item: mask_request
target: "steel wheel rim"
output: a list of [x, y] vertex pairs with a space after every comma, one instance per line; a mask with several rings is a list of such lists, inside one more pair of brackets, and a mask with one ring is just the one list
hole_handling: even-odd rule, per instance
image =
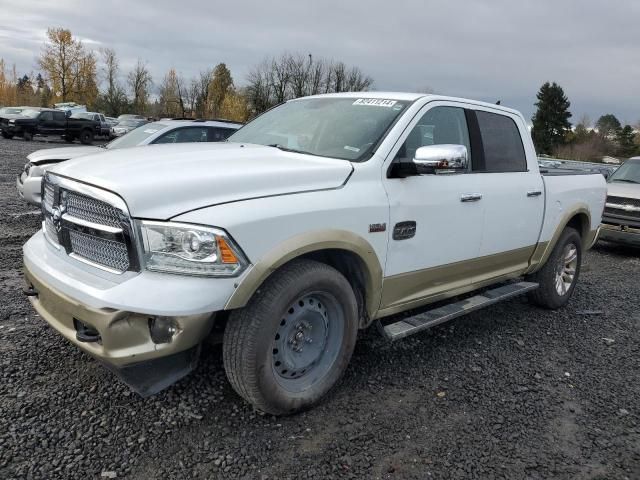
[[564, 247], [564, 248], [557, 265], [555, 279], [555, 286], [557, 293], [561, 296], [566, 295], [574, 282], [578, 263], [578, 250], [576, 244], [570, 243]]
[[297, 298], [283, 313], [274, 336], [272, 347], [272, 369], [276, 380], [280, 386], [291, 392], [301, 392], [311, 387], [329, 372], [337, 359], [343, 340], [345, 319], [343, 311], [338, 301], [332, 294], [325, 292], [312, 292]]

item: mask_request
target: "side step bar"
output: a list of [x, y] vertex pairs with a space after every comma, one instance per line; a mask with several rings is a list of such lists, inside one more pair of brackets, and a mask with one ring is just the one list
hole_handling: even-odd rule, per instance
[[378, 320], [377, 325], [383, 336], [392, 341], [400, 339], [466, 314], [525, 293], [538, 288], [540, 284], [523, 281], [502, 286], [456, 302], [400, 320], [394, 323], [384, 326]]

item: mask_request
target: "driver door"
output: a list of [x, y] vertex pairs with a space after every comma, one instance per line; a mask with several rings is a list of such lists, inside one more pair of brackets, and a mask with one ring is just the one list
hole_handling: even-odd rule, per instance
[[[416, 306], [445, 292], [463, 288], [469, 285], [478, 261], [482, 241], [484, 209], [483, 202], [468, 199], [478, 195], [475, 176], [464, 173], [419, 175], [402, 178], [389, 178], [390, 163], [386, 162], [384, 182], [390, 205], [390, 221], [388, 251], [381, 306], [383, 313], [392, 313], [412, 306]], [[392, 162], [407, 162], [413, 159], [417, 148], [428, 145], [445, 144], [464, 145], [472, 157], [465, 110], [445, 102], [427, 104], [405, 131], [395, 149], [391, 153]], [[403, 228], [409, 226], [409, 236], [401, 234]]]

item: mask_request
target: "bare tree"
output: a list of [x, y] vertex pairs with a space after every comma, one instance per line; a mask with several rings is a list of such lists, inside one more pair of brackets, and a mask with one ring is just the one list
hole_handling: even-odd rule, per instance
[[150, 73], [147, 68], [147, 64], [140, 59], [138, 59], [137, 63], [133, 70], [128, 75], [127, 80], [132, 92], [133, 99], [132, 104], [133, 108], [136, 113], [142, 114], [146, 111], [149, 97], [149, 91], [152, 84], [152, 78]]
[[119, 74], [119, 63], [114, 49], [108, 48], [104, 48], [100, 50], [104, 66], [102, 69], [107, 85], [106, 90], [102, 96], [106, 112], [117, 117], [122, 112], [127, 102], [126, 94], [118, 78]]
[[342, 62], [335, 62], [322, 59], [314, 59], [312, 55], [294, 54], [285, 53], [278, 57], [267, 58], [248, 72], [247, 81], [248, 85], [245, 90], [250, 109], [252, 114], [258, 114], [277, 104], [292, 98], [321, 93], [368, 90], [373, 84], [371, 77], [367, 76], [357, 67], [349, 67]]

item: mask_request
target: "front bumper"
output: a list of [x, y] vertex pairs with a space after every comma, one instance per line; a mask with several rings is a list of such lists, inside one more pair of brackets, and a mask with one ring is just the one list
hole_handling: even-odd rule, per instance
[[19, 195], [28, 203], [32, 205], [39, 206], [41, 203], [41, 185], [42, 177], [40, 176], [33, 177], [29, 176], [23, 171], [16, 179], [16, 185]]
[[[30, 302], [41, 317], [69, 341], [98, 360], [114, 372], [134, 390], [143, 395], [155, 393], [188, 373], [195, 367], [198, 347], [213, 327], [214, 313], [223, 309], [234, 289], [237, 278], [221, 279], [192, 277], [148, 272], [130, 272], [120, 275], [104, 272], [69, 257], [49, 244], [40, 230], [24, 246], [24, 268]], [[169, 321], [175, 328], [169, 339], [156, 337], [154, 342], [151, 331], [152, 321]], [[93, 332], [94, 336], [87, 340], [86, 331]]]
[[640, 247], [640, 228], [636, 228], [610, 224], [602, 224], [599, 231], [598, 239], [611, 242]]
[[[72, 343], [94, 357], [117, 375], [134, 390], [144, 396], [158, 392], [189, 373], [197, 365], [197, 352], [200, 342], [209, 332], [213, 325], [213, 319], [211, 314], [174, 317], [172, 319], [178, 327], [177, 332], [168, 343], [155, 344], [151, 338], [149, 315], [119, 310], [90, 308], [82, 304], [47, 285], [25, 266], [25, 276], [30, 302], [39, 315], [51, 326]], [[98, 332], [100, 338], [93, 341], [83, 341], [79, 331], [79, 325], [88, 326]]]

